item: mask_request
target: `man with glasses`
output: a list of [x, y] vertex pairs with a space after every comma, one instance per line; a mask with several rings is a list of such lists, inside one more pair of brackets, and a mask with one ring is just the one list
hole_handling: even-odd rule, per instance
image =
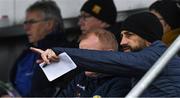
[[[75, 30], [78, 32], [82, 32], [76, 35], [78, 36], [74, 37], [74, 33], [73, 35], [74, 39], [73, 38], [73, 42], [77, 44], [76, 46], [78, 46], [77, 42], [79, 35], [80, 35], [91, 29], [99, 28], [101, 29], [105, 29], [111, 31], [111, 26], [115, 24], [116, 23], [117, 11], [116, 7], [113, 1], [114, 0], [87, 0], [83, 5], [80, 10], [80, 13], [78, 25], [80, 26], [80, 30], [73, 29], [73, 33], [72, 31], [73, 34]], [[114, 33], [116, 32], [111, 32]]]
[[29, 42], [26, 49], [25, 49], [17, 60], [12, 69], [11, 72], [10, 80], [15, 89], [16, 89], [21, 96], [28, 96], [31, 90], [32, 84], [32, 80], [33, 74], [37, 68], [36, 60], [38, 57], [36, 54], [29, 50], [29, 46], [40, 47], [38, 48], [46, 49], [52, 47], [60, 46], [64, 47], [69, 45], [68, 44], [65, 39], [64, 37], [63, 28], [63, 23], [60, 10], [54, 1], [37, 1], [29, 7], [27, 8], [26, 13], [26, 18], [24, 24], [24, 29], [26, 32], [28, 39]]
[[79, 18], [79, 22], [80, 28], [82, 32], [83, 33], [93, 28], [107, 28], [114, 24], [116, 22], [117, 12], [116, 8], [114, 4], [113, 0], [88, 0], [82, 7], [80, 11], [81, 11], [81, 14]]

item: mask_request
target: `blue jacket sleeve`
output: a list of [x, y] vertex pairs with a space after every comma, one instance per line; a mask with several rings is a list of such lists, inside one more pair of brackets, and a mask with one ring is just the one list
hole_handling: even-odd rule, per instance
[[115, 74], [118, 75], [129, 76], [143, 74], [148, 70], [163, 53], [165, 50], [166, 49], [164, 45], [160, 44], [158, 42], [153, 44], [150, 47], [146, 48], [141, 51], [137, 52], [131, 52], [125, 53], [121, 52], [103, 51], [87, 50], [81, 49], [63, 48], [54, 48], [53, 50], [57, 53], [66, 52], [73, 60], [78, 66], [83, 67], [89, 70], [96, 71], [103, 73]]

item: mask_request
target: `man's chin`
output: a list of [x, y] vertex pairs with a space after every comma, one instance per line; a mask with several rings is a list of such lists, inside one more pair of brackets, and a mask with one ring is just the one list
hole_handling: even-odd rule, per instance
[[35, 42], [31, 39], [27, 40], [30, 42], [28, 43], [32, 43]]
[[36, 42], [32, 39], [28, 39], [28, 42], [34, 44]]

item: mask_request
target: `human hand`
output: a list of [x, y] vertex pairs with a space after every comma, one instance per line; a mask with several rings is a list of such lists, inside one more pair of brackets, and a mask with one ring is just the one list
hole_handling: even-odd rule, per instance
[[60, 60], [58, 59], [60, 59], [58, 55], [56, 55], [54, 51], [52, 49], [48, 49], [44, 51], [44, 50], [32, 47], [30, 47], [30, 51], [31, 50], [37, 53], [41, 54], [41, 58], [43, 58], [41, 60], [37, 60], [38, 65], [39, 64], [44, 62], [44, 64], [50, 64], [52, 62], [56, 62]]

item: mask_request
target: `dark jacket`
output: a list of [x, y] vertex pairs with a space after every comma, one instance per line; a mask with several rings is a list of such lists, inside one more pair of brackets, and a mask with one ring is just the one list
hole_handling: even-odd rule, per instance
[[[93, 71], [97, 71], [103, 73], [115, 74], [115, 75], [131, 77], [133, 82], [132, 81], [132, 85], [136, 84], [136, 83], [144, 74], [158, 59], [164, 52], [167, 49], [165, 45], [161, 41], [157, 41], [153, 43], [148, 47], [138, 52], [131, 52], [127, 53], [119, 52], [100, 51], [86, 50], [73, 49], [61, 48], [55, 48], [53, 49], [57, 54], [65, 51], [73, 60], [76, 64], [80, 66]], [[161, 73], [151, 84], [143, 93], [141, 96], [153, 97], [154, 96], [158, 97], [167, 96], [180, 96], [180, 58], [176, 56], [170, 61]]]
[[[28, 84], [29, 86], [25, 89], [28, 89], [26, 93], [22, 93], [21, 89], [17, 89], [18, 92], [23, 96], [29, 96], [29, 94], [31, 91], [31, 81], [35, 70], [39, 67], [37, 63], [36, 65], [36, 61], [39, 56], [40, 55], [35, 54], [28, 48], [32, 46], [34, 46], [29, 43], [28, 42], [27, 46], [19, 57], [16, 61], [10, 72], [10, 81], [15, 89], [16, 87], [16, 82], [15, 84], [16, 79], [17, 71], [19, 67], [20, 69], [21, 65], [20, 63], [23, 61], [24, 62], [30, 62], [32, 63], [27, 63], [27, 66], [32, 69], [30, 69], [24, 69], [22, 74], [27, 72], [28, 71], [26, 70], [31, 71], [32, 74], [29, 74], [28, 77], [25, 78], [28, 80], [25, 80], [21, 79], [25, 82], [24, 83], [28, 82], [30, 84]], [[61, 32], [59, 32], [61, 31], [57, 29], [47, 35], [46, 37], [38, 42], [37, 47], [42, 49], [46, 49], [48, 48], [60, 46], [61, 47], [68, 47], [69, 43], [67, 43], [67, 41], [64, 36], [65, 34]], [[29, 60], [23, 60], [26, 56], [27, 58], [28, 59], [29, 55], [34, 55], [34, 58], [29, 59]], [[39, 81], [36, 82], [39, 84], [41, 83], [38, 83]], [[26, 63], [23, 64], [26, 65]], [[27, 56], [28, 54], [28, 58]]]
[[91, 97], [96, 95], [104, 97], [112, 97], [125, 96], [128, 92], [130, 89], [130, 83], [129, 79], [124, 78], [120, 78], [110, 75], [106, 75], [100, 74], [99, 76], [95, 77], [87, 77], [84, 73], [84, 72], [75, 77], [68, 86], [68, 87], [61, 92], [60, 93], [58, 96], [59, 97]]

